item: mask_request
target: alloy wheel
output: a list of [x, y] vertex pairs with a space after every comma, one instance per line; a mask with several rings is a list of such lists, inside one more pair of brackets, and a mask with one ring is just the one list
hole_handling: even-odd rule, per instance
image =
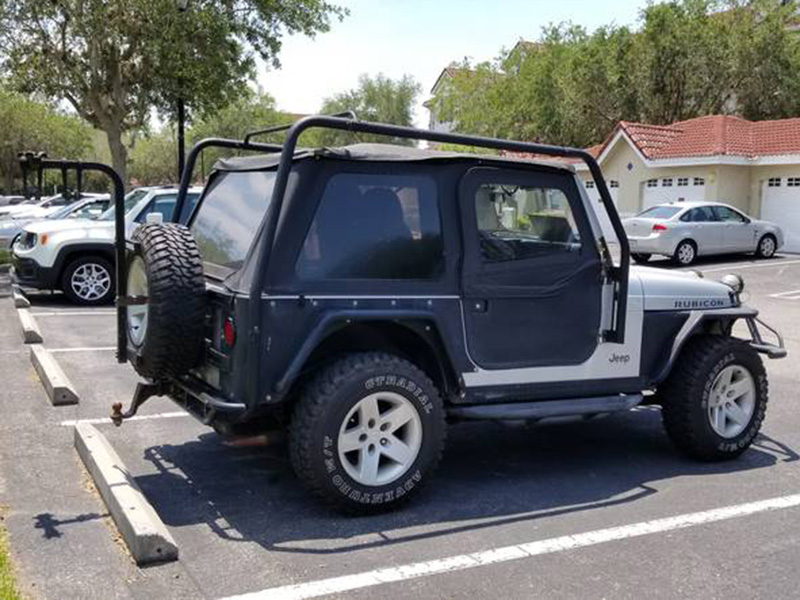
[[400, 394], [392, 392], [378, 392], [362, 398], [349, 411], [340, 429], [337, 447], [340, 461], [347, 474], [360, 484], [368, 486], [381, 486], [396, 480], [408, 471], [416, 459], [422, 445], [422, 423], [416, 407], [410, 400]]
[[[147, 327], [148, 313], [148, 303], [143, 304], [134, 304], [127, 307], [127, 313], [128, 333], [130, 341], [137, 347], [141, 346], [144, 341]], [[148, 294], [148, 289], [147, 276], [145, 264], [140, 256], [136, 256], [131, 263], [128, 274], [128, 282], [127, 291], [130, 296], [147, 298]]]
[[708, 401], [708, 416], [711, 427], [721, 437], [731, 439], [742, 433], [749, 424], [754, 412], [756, 396], [756, 390], [754, 378], [747, 369], [739, 365], [729, 365], [718, 374], [712, 385]]
[[90, 262], [81, 265], [73, 272], [70, 281], [70, 286], [72, 290], [81, 300], [88, 301], [96, 301], [104, 297], [109, 293], [111, 286], [111, 275], [105, 267], [99, 264]]

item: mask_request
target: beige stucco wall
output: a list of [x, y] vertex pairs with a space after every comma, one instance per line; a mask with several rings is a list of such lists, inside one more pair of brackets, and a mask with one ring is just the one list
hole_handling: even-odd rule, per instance
[[[604, 160], [601, 166], [606, 181], [614, 180], [619, 181], [619, 189], [617, 195], [618, 210], [623, 214], [637, 213], [642, 208], [642, 191], [647, 180], [668, 177], [701, 177], [705, 179], [705, 200], [729, 203], [759, 219], [762, 190], [762, 183], [771, 177], [800, 177], [800, 164], [771, 166], [733, 165], [713, 165], [682, 167], [648, 167], [626, 140], [622, 137], [614, 146]], [[590, 179], [588, 171], [580, 171], [580, 177], [585, 181]]]

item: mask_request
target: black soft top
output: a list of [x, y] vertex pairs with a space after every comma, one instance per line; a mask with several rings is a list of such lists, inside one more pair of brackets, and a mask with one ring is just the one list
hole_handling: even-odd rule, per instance
[[[468, 160], [473, 162], [520, 165], [537, 165], [574, 172], [574, 168], [571, 164], [559, 161], [535, 160], [503, 156], [474, 154], [444, 151], [389, 144], [369, 143], [363, 143], [334, 148], [298, 149], [294, 156], [295, 161], [316, 157], [323, 157], [343, 160], [381, 162], [408, 162], [446, 160]], [[256, 171], [276, 169], [280, 160], [280, 152], [241, 157], [220, 158], [213, 167], [217, 171]]]

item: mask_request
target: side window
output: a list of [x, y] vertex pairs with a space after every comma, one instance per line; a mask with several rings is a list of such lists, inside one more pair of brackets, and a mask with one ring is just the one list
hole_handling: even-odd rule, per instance
[[146, 222], [147, 216], [152, 213], [162, 213], [164, 222], [170, 221], [177, 198], [176, 194], [156, 196], [154, 200], [151, 200], [148, 204], [136, 218], [136, 222], [142, 223]]
[[337, 279], [433, 279], [443, 271], [444, 258], [437, 189], [434, 179], [426, 176], [355, 174], [342, 173], [331, 177], [326, 186], [296, 264], [296, 273], [301, 279], [312, 280]]
[[581, 247], [579, 232], [567, 198], [561, 188], [531, 187], [486, 183], [478, 187], [475, 197], [475, 204], [481, 255], [485, 262], [499, 262], [521, 260], [562, 253], [578, 251]]
[[727, 207], [723, 206], [716, 206], [715, 209], [718, 215], [720, 220], [726, 222], [739, 223], [743, 223], [747, 220], [739, 213]]
[[681, 217], [681, 221], [688, 222], [713, 222], [718, 220], [714, 213], [710, 207], [699, 207], [690, 210]]

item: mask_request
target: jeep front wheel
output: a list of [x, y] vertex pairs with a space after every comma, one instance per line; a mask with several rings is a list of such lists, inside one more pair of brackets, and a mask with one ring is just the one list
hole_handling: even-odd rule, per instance
[[290, 429], [290, 448], [293, 467], [303, 483], [324, 500], [349, 513], [375, 512], [392, 508], [412, 497], [435, 468], [443, 449], [445, 433], [444, 409], [438, 391], [427, 375], [410, 362], [388, 354], [371, 353], [349, 355], [321, 371], [305, 390], [295, 409]]
[[113, 300], [115, 287], [114, 282], [114, 271], [111, 263], [107, 260], [98, 256], [82, 256], [69, 263], [62, 276], [62, 289], [66, 295], [73, 303], [88, 306], [95, 306], [109, 303]]
[[722, 460], [737, 457], [749, 447], [757, 434], [764, 419], [768, 397], [768, 390], [766, 374], [758, 353], [744, 341], [720, 336], [699, 336], [689, 341], [681, 353], [671, 374], [658, 391], [662, 406], [663, 421], [668, 435], [679, 449], [689, 455], [702, 460]]

